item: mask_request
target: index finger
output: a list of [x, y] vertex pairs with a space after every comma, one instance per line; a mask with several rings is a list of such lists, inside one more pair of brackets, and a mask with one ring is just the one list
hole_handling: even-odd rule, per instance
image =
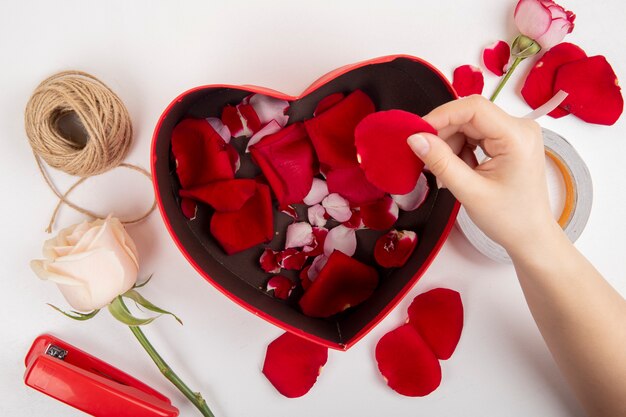
[[461, 132], [473, 139], [499, 139], [511, 136], [514, 127], [518, 123], [518, 119], [510, 115], [480, 95], [475, 95], [446, 103], [433, 110], [423, 118], [439, 132], [439, 136], [445, 139], [456, 133]]

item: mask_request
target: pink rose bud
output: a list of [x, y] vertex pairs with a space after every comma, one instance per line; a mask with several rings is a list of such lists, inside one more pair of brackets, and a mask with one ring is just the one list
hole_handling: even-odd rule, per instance
[[107, 219], [81, 223], [62, 230], [56, 237], [45, 242], [43, 252], [45, 260], [31, 260], [31, 267], [39, 277], [56, 283], [66, 300], [75, 310], [85, 312], [101, 308], [107, 305], [119, 295], [132, 288], [137, 279], [138, 269], [138, 255], [134, 243], [118, 219], [110, 216]]
[[575, 17], [574, 13], [567, 11], [562, 7], [551, 0], [520, 0], [517, 5], [514, 14], [514, 19], [517, 27], [522, 34], [534, 40], [540, 45], [542, 49], [546, 50], [559, 43], [563, 40], [565, 36], [573, 30]]

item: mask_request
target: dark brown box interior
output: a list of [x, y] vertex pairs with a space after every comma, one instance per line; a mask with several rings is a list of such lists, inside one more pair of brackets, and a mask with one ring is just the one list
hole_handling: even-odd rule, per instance
[[[305, 316], [298, 310], [297, 301], [301, 287], [297, 287], [289, 302], [276, 299], [263, 290], [269, 276], [258, 267], [258, 259], [264, 247], [259, 246], [228, 257], [209, 233], [210, 208], [200, 205], [197, 220], [189, 221], [184, 217], [179, 207], [178, 190], [179, 186], [170, 156], [170, 140], [173, 127], [184, 117], [219, 117], [224, 104], [238, 104], [250, 92], [243, 90], [210, 86], [193, 91], [179, 99], [164, 117], [155, 135], [153, 168], [165, 220], [192, 261], [219, 286], [264, 315], [269, 315], [289, 326], [299, 329], [339, 346], [347, 345], [365, 328], [380, 319], [380, 315], [401, 291], [408, 290], [413, 277], [433, 251], [439, 249], [441, 236], [447, 229], [453, 215], [456, 201], [447, 190], [438, 190], [429, 174], [431, 191], [426, 202], [415, 212], [401, 212], [396, 228], [417, 231], [420, 240], [415, 252], [404, 268], [393, 270], [381, 270], [380, 286], [371, 298], [362, 304], [330, 319], [316, 319]], [[377, 110], [400, 109], [423, 115], [439, 105], [455, 98], [449, 87], [428, 65], [406, 58], [397, 58], [392, 61], [359, 67], [339, 76], [306, 96], [292, 102], [289, 111], [289, 122], [301, 121], [311, 117], [316, 104], [327, 95], [337, 92], [347, 93], [357, 89], [363, 90], [375, 103]], [[362, 230], [357, 232], [358, 242], [355, 258], [370, 265], [375, 265], [372, 255], [374, 242], [381, 232], [370, 230]], [[244, 152], [246, 139], [234, 139], [230, 142], [237, 147], [242, 157], [242, 166], [236, 177], [249, 177], [260, 172]], [[293, 219], [275, 210], [275, 229], [280, 233], [269, 245], [276, 250], [284, 247], [284, 231]], [[283, 271], [285, 275], [299, 283], [296, 271]], [[303, 205], [297, 211], [307, 219]]]

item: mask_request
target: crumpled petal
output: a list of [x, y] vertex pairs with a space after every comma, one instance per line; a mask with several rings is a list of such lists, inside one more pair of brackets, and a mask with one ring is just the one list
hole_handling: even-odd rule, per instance
[[310, 224], [305, 222], [298, 222], [290, 224], [287, 228], [286, 233], [286, 240], [285, 249], [293, 248], [302, 247], [309, 245], [313, 242], [314, 238], [312, 228]]
[[220, 136], [224, 141], [224, 142], [229, 143], [231, 138], [231, 134], [229, 128], [223, 123], [221, 119], [214, 117], [209, 117], [205, 119], [211, 126]]
[[441, 368], [438, 360], [416, 330], [410, 324], [405, 324], [386, 334], [380, 339], [376, 347], [375, 354], [379, 370], [390, 388], [402, 395], [414, 397], [419, 397], [427, 395], [435, 390], [441, 383]]
[[[554, 85], [557, 71], [563, 64], [583, 59], [587, 57], [584, 51], [576, 45], [570, 43], [564, 42], [553, 47], [543, 55], [539, 61], [535, 64], [528, 74], [521, 90], [521, 93], [524, 99], [531, 108], [536, 109], [551, 99], [558, 90], [555, 90]], [[560, 118], [570, 113], [566, 110], [559, 107], [547, 114], [554, 118]]]
[[328, 187], [326, 181], [318, 178], [313, 178], [312, 186], [307, 195], [303, 198], [303, 203], [310, 206], [320, 203], [329, 193]]
[[383, 197], [384, 191], [378, 188], [368, 181], [364, 172], [356, 162], [353, 166], [335, 169], [329, 171], [326, 176], [329, 192], [333, 193], [337, 193], [349, 201], [350, 205], [358, 206], [370, 203]]
[[354, 255], [357, 246], [356, 233], [355, 229], [347, 227], [343, 225], [338, 225], [329, 231], [326, 237], [323, 248], [325, 256], [330, 256], [335, 251], [340, 251], [349, 256]]
[[317, 204], [308, 208], [308, 218], [309, 222], [312, 226], [325, 227], [327, 220], [327, 215], [326, 211], [322, 205]]
[[276, 252], [269, 248], [265, 248], [259, 260], [260, 265], [263, 270], [267, 273], [277, 274], [280, 273], [281, 268], [278, 263], [277, 256], [277, 252]]
[[375, 243], [374, 252], [374, 258], [379, 265], [385, 268], [400, 267], [404, 266], [415, 249], [418, 241], [416, 233], [412, 231], [404, 230], [400, 231], [396, 230], [392, 230], [386, 234], [380, 236]]
[[249, 153], [249, 147], [257, 143], [266, 136], [276, 133], [282, 129], [282, 126], [275, 120], [271, 120], [271, 121], [258, 131], [259, 132], [254, 133], [247, 144], [245, 153]]
[[352, 214], [349, 203], [347, 200], [338, 194], [332, 193], [325, 197], [322, 201], [322, 205], [330, 216], [339, 222], [347, 221], [351, 218]]
[[317, 256], [323, 253], [324, 245], [327, 236], [329, 232], [327, 228], [321, 227], [313, 227], [312, 229], [314, 237], [313, 242], [303, 248], [303, 251], [307, 256], [312, 257]]
[[294, 220], [298, 220], [298, 214], [294, 206], [293, 205], [289, 205], [281, 209], [281, 213], [285, 214], [294, 219]]
[[229, 105], [224, 106], [222, 110], [221, 120], [229, 129], [233, 137], [250, 137], [261, 128], [261, 123], [257, 114], [252, 105], [243, 103], [235, 106]]
[[224, 179], [232, 179], [234, 174], [228, 149], [232, 146], [227, 144], [205, 119], [183, 119], [173, 130], [171, 142], [172, 153], [176, 163], [176, 172], [182, 188], [188, 188], [198, 185], [202, 185], [214, 181]]
[[257, 189], [255, 181], [250, 179], [232, 179], [217, 181], [203, 185], [181, 190], [179, 192], [180, 196], [184, 198], [190, 198], [207, 204], [219, 211], [233, 211], [238, 210], [255, 194]]
[[395, 201], [399, 208], [405, 211], [413, 211], [420, 207], [426, 199], [429, 193], [429, 188], [427, 178], [422, 171], [414, 189], [410, 193], [401, 195], [395, 194], [390, 195], [394, 201]]
[[274, 387], [284, 396], [290, 398], [300, 397], [307, 393], [315, 383], [328, 357], [328, 348], [299, 337], [291, 333], [285, 333], [268, 345], [262, 372]]
[[456, 68], [453, 73], [453, 87], [459, 97], [463, 97], [475, 94], [481, 94], [484, 86], [484, 78], [482, 72], [478, 67], [471, 65], [463, 65]]
[[391, 228], [397, 220], [399, 215], [399, 210], [397, 205], [391, 197], [386, 196], [381, 199], [371, 204], [362, 206], [360, 211], [362, 220], [365, 226], [371, 229], [378, 230], [385, 230]]
[[351, 209], [352, 213], [352, 214], [351, 218], [347, 221], [342, 223], [344, 226], [349, 228], [356, 229], [361, 229], [365, 227], [363, 222], [362, 220], [362, 216], [359, 208], [356, 209]]
[[254, 94], [249, 97], [248, 101], [258, 116], [261, 126], [272, 122], [273, 121], [277, 122], [280, 127], [286, 126], [289, 116], [285, 114], [289, 107], [289, 102], [285, 100], [280, 99], [261, 94]]
[[437, 357], [443, 360], [450, 358], [459, 341], [463, 326], [463, 307], [460, 294], [456, 291], [445, 288], [437, 288], [417, 296], [408, 308], [408, 324], [418, 331]]
[[483, 62], [486, 68], [493, 73], [498, 76], [504, 75], [506, 67], [510, 59], [511, 53], [509, 44], [505, 41], [499, 40], [490, 45], [484, 49], [482, 54]]
[[406, 139], [413, 134], [423, 132], [437, 134], [436, 130], [416, 114], [400, 110], [389, 110], [377, 112], [368, 116], [361, 121], [355, 131], [356, 144], [360, 161], [360, 165], [369, 181], [383, 191], [393, 194], [405, 194], [411, 192], [415, 187], [423, 168], [424, 164], [409, 147]]
[[355, 90], [349, 95], [319, 115], [303, 122], [314, 147], [322, 169], [326, 171], [332, 169], [353, 166], [356, 160], [356, 151], [354, 141], [354, 130], [357, 124], [367, 115], [375, 111], [374, 105], [371, 99], [360, 90]]
[[339, 251], [334, 251], [328, 258], [327, 262], [309, 288], [300, 299], [299, 304], [304, 314], [313, 317], [329, 317], [361, 303], [371, 296], [378, 284], [378, 274], [375, 269], [356, 260]]
[[569, 93], [559, 107], [571, 113], [586, 122], [604, 125], [613, 125], [619, 118], [623, 111], [624, 103], [617, 77], [613, 69], [604, 56], [595, 56], [563, 64], [558, 68], [553, 87], [555, 91], [561, 90]]
[[305, 253], [294, 248], [290, 248], [277, 253], [277, 260], [280, 267], [289, 270], [301, 270], [303, 267], [309, 255]]
[[276, 275], [268, 280], [266, 284], [266, 290], [268, 293], [271, 292], [275, 298], [287, 300], [295, 286], [290, 279], [284, 276], [280, 275]]
[[229, 256], [262, 243], [271, 241], [274, 237], [272, 204], [269, 188], [265, 185], [256, 183], [257, 191], [239, 210], [227, 212], [216, 211], [211, 218], [210, 227], [211, 233]]
[[313, 149], [302, 123], [294, 123], [274, 134], [267, 136], [250, 148], [251, 155], [264, 174], [279, 202], [279, 207], [284, 207], [290, 204], [300, 203], [307, 194], [311, 188], [317, 164]]

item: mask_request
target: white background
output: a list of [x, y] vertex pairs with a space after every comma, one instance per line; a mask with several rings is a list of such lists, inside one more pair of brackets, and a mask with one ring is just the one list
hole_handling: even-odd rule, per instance
[[[132, 116], [136, 137], [127, 161], [148, 167], [151, 133], [161, 112], [173, 98], [190, 87], [211, 83], [258, 84], [296, 95], [319, 76], [339, 66], [382, 55], [404, 53], [424, 57], [448, 75], [460, 64], [478, 64], [482, 47], [498, 39], [512, 39], [515, 35], [512, 17], [514, 1], [475, 0], [471, 1], [290, 1], [180, 1], [1, 1], [0, 10], [0, 176], [2, 195], [0, 214], [1, 341], [0, 346], [0, 409], [5, 416], [83, 415], [23, 385], [23, 358], [34, 337], [49, 331], [149, 383], [172, 399], [183, 416], [197, 415], [184, 398], [161, 376], [129, 332], [105, 313], [86, 323], [73, 322], [52, 311], [45, 303], [67, 306], [53, 284], [40, 282], [27, 266], [30, 259], [40, 257], [45, 227], [56, 202], [38, 172], [23, 129], [23, 111], [29, 96], [40, 80], [60, 70], [81, 69], [101, 78], [121, 96]], [[143, 292], [150, 300], [177, 313], [186, 323], [182, 327], [166, 316], [145, 329], [149, 338], [189, 385], [203, 393], [217, 416], [460, 416], [574, 416], [583, 414], [552, 361], [530, 315], [511, 266], [495, 264], [477, 253], [455, 229], [435, 262], [405, 300], [363, 340], [346, 353], [331, 351], [322, 375], [309, 394], [299, 399], [287, 399], [278, 394], [261, 373], [266, 345], [283, 332], [237, 306], [198, 276], [175, 247], [157, 213], [146, 222], [128, 229], [140, 248], [142, 277], [154, 272], [154, 280]], [[377, 371], [373, 353], [378, 338], [403, 322], [409, 301], [417, 294], [438, 286], [451, 287], [463, 295], [466, 322], [460, 344], [452, 358], [444, 362], [442, 386], [426, 398], [405, 398], [388, 389]], [[545, 119], [540, 122], [565, 136], [586, 160], [594, 181], [594, 203], [590, 221], [577, 246], [621, 293], [626, 295], [626, 212], [625, 116], [613, 127], [587, 125], [571, 116], [559, 120]], [[626, 7], [620, 0], [597, 2], [566, 0], [563, 5], [577, 13], [576, 28], [568, 38], [592, 55], [604, 54], [622, 80], [626, 79], [626, 51], [623, 44]], [[118, 170], [87, 182], [73, 198], [104, 213], [113, 211], [122, 217], [137, 214], [151, 203], [151, 185], [139, 174]], [[516, 92], [530, 63], [525, 62], [498, 100], [512, 114], [522, 115], [530, 110]], [[82, 216], [64, 207], [57, 222], [57, 229], [82, 220]], [[61, 187], [68, 187], [71, 179], [56, 171], [52, 174]], [[491, 92], [497, 78], [486, 75], [485, 95]]]

